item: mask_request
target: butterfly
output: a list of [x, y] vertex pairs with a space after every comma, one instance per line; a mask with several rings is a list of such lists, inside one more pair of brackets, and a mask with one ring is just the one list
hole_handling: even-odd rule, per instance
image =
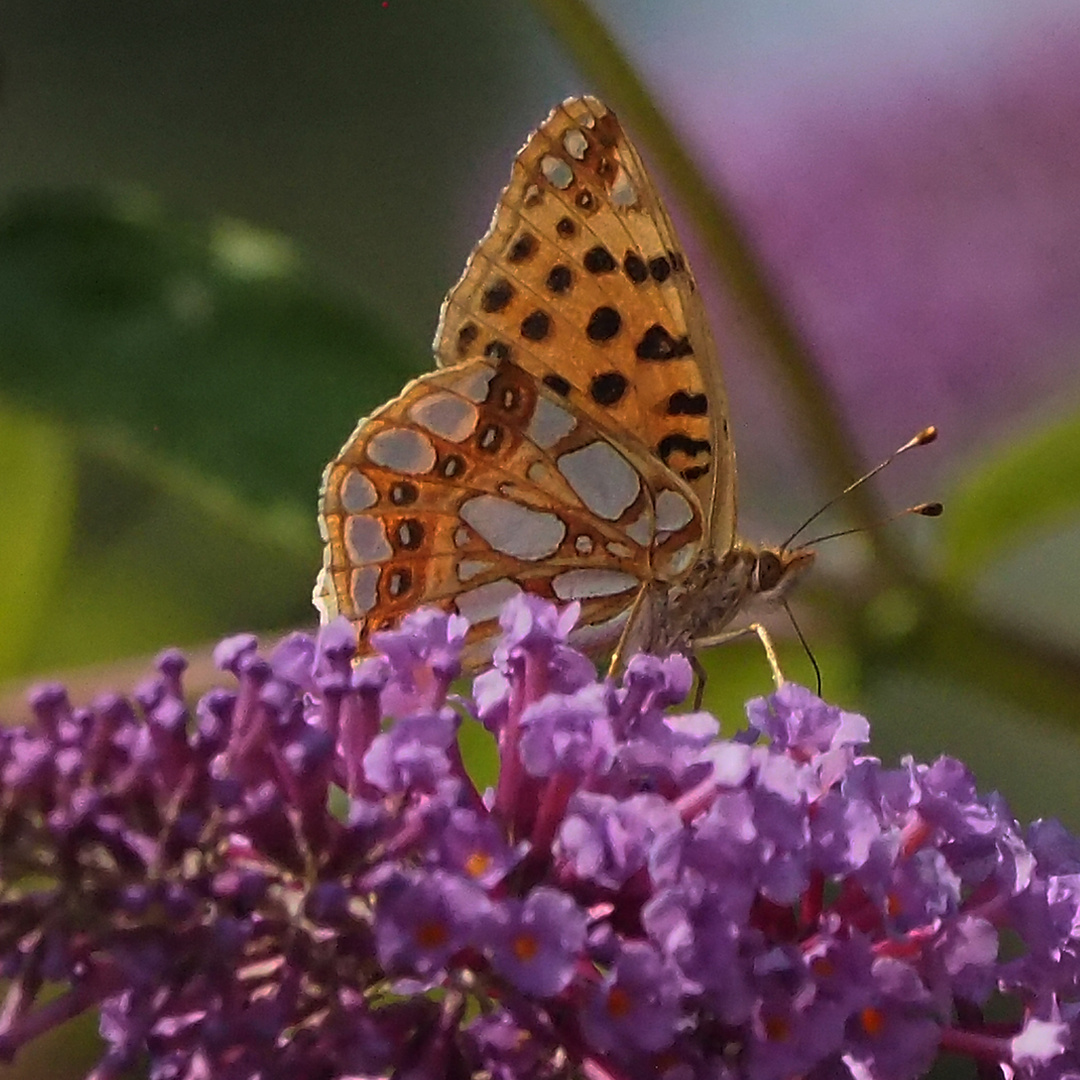
[[438, 370], [411, 381], [400, 394], [361, 422], [323, 476], [319, 516], [325, 550], [314, 598], [324, 620], [343, 614], [355, 625], [362, 654], [372, 635], [423, 604], [467, 617], [466, 662], [472, 667], [486, 658], [502, 604], [520, 591], [582, 606], [575, 643], [586, 649], [668, 653], [708, 645], [753, 599], [777, 599], [812, 562], [812, 550], [758, 547], [737, 538], [735, 459], [721, 370], [696, 284], [659, 193], [615, 115], [594, 97], [581, 97], [558, 105], [520, 151], [489, 228], [442, 307], [434, 348]]

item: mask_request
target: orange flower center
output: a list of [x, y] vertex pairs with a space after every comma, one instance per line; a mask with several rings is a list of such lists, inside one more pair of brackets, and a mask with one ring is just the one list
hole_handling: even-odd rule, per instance
[[873, 1007], [868, 1007], [863, 1009], [860, 1015], [860, 1021], [863, 1028], [866, 1033], [871, 1036], [879, 1036], [884, 1029], [885, 1025], [885, 1017], [881, 1010]]
[[492, 862], [491, 856], [486, 852], [479, 851], [471, 853], [465, 862], [465, 870], [472, 878], [478, 878], [484, 874], [490, 866]]
[[433, 920], [427, 920], [418, 926], [416, 934], [416, 941], [423, 947], [428, 949], [442, 947], [447, 941], [449, 936], [445, 923]]
[[539, 946], [535, 937], [528, 934], [518, 934], [513, 941], [513, 951], [516, 958], [520, 961], [526, 962], [534, 959], [539, 951]]
[[631, 1012], [632, 1004], [629, 994], [617, 986], [610, 990], [607, 1000], [607, 1012], [615, 1019], [623, 1019]]
[[764, 1028], [767, 1038], [772, 1041], [784, 1041], [790, 1036], [790, 1026], [785, 1018], [776, 1016], [777, 1017], [767, 1017], [764, 1022]]

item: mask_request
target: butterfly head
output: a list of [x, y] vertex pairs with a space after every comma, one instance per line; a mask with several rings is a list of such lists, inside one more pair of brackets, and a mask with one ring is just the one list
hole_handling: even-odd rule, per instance
[[783, 600], [794, 583], [814, 563], [815, 551], [810, 548], [802, 547], [789, 550], [782, 547], [765, 547], [752, 552], [754, 561], [750, 577], [750, 592], [766, 603], [776, 603]]

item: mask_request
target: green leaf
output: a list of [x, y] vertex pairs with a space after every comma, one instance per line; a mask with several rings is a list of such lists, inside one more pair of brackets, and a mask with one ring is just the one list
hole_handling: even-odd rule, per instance
[[965, 472], [963, 485], [946, 500], [946, 514], [942, 517], [946, 582], [956, 585], [968, 585], [993, 561], [1039, 531], [1053, 527], [1080, 512], [1080, 413], [1048, 427], [1041, 428], [1006, 446], [976, 469]]
[[0, 393], [90, 429], [116, 432], [162, 459], [172, 458], [260, 502], [313, 507], [321, 470], [353, 429], [358, 418], [390, 397], [427, 361], [392, 342], [367, 314], [312, 282], [288, 242], [232, 221], [200, 226], [168, 216], [146, 199], [109, 200], [94, 194], [25, 196], [0, 215]]
[[52, 607], [63, 616], [52, 620], [36, 646], [35, 659], [43, 667], [84, 664], [156, 650], [169, 645], [191, 645], [241, 630], [285, 629], [316, 622], [310, 594], [319, 562], [319, 543], [313, 512], [263, 509], [233, 495], [224, 484], [208, 482], [192, 470], [166, 465], [120, 441], [84, 439], [80, 445], [75, 537]]
[[74, 509], [74, 466], [68, 438], [56, 423], [22, 414], [0, 403], [0, 540], [0, 679], [21, 672], [33, 648], [33, 642], [47, 621], [71, 535]]

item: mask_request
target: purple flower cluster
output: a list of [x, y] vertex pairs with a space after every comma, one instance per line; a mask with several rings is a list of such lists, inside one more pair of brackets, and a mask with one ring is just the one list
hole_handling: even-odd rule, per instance
[[[998, 797], [979, 797], [969, 773], [954, 759], [890, 769], [859, 753], [869, 726], [792, 683], [748, 705], [749, 730], [726, 742], [708, 713], [672, 713], [693, 682], [685, 658], [633, 657], [620, 681], [598, 681], [591, 663], [566, 643], [576, 615], [524, 596], [506, 605], [494, 666], [476, 678], [468, 700], [450, 694], [467, 626], [460, 619], [422, 610], [376, 638], [381, 655], [354, 664], [354, 634], [344, 622], [286, 640], [265, 659], [249, 635], [223, 641], [215, 656], [237, 685], [207, 693], [189, 714], [176, 652], [160, 657], [157, 676], [134, 693], [75, 709], [55, 685], [34, 694], [35, 726], [0, 733], [0, 973], [9, 985], [0, 1020], [3, 1057], [70, 1015], [98, 1006], [107, 1048], [92, 1077], [105, 1080], [145, 1061], [154, 1080], [374, 1077], [613, 1078], [907, 1078], [922, 1075], [943, 1050], [1017, 1077], [1063, 1077], [1080, 1071], [1080, 842], [1052, 822], [1020, 829]], [[501, 768], [493, 791], [478, 792], [459, 755], [457, 731], [466, 713], [480, 721], [496, 740]], [[39, 1001], [45, 984], [61, 984], [61, 994]]]

